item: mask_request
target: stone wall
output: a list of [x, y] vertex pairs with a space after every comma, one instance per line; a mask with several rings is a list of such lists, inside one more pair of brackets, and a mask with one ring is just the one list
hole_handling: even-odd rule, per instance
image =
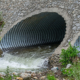
[[67, 28], [66, 29], [66, 33], [65, 37], [62, 42], [56, 50], [55, 53], [60, 53], [61, 49], [63, 48], [67, 48], [69, 40], [70, 41], [71, 41], [72, 46], [78, 37], [79, 35], [80, 37], [80, 0], [0, 0], [0, 12], [4, 13], [3, 14], [3, 18], [5, 22], [5, 25], [1, 33], [0, 34], [1, 38], [3, 37], [6, 32], [7, 34], [7, 30], [8, 31], [16, 24], [22, 20], [28, 17], [32, 17], [30, 16], [43, 12], [57, 12], [59, 14], [65, 19]]

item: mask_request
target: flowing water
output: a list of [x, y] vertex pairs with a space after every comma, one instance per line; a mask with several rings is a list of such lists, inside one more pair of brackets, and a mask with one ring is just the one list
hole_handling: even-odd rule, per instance
[[48, 66], [47, 67], [48, 63], [48, 57], [52, 55], [55, 49], [59, 44], [56, 44], [52, 45], [48, 45], [38, 46], [26, 48], [21, 48], [9, 51], [4, 52], [2, 55], [2, 57], [0, 57], [0, 71], [6, 71], [4, 70], [8, 67], [6, 66], [9, 66], [10, 71], [14, 71], [18, 72], [22, 71], [20, 72], [27, 71], [34, 71], [43, 70], [47, 68]]

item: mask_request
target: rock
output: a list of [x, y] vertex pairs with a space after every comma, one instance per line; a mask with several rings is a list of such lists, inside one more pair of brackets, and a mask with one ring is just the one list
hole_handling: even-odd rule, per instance
[[71, 64], [67, 64], [66, 69], [70, 68], [71, 66]]
[[80, 59], [80, 53], [77, 54]]
[[3, 77], [7, 75], [3, 72], [0, 72], [0, 76]]
[[18, 73], [17, 72], [13, 72], [13, 75], [18, 75]]
[[45, 59], [45, 60], [42, 66], [47, 68], [48, 66], [48, 59]]
[[42, 76], [41, 78], [40, 76], [40, 80], [45, 80], [46, 78], [46, 76]]
[[37, 77], [33, 77], [33, 79], [38, 80], [38, 78]]
[[35, 72], [34, 74], [33, 72], [31, 75], [32, 78], [36, 76]]
[[51, 58], [50, 56], [48, 62], [48, 63], [50, 66], [48, 67], [52, 66], [56, 65], [54, 66], [60, 66], [61, 64], [59, 60], [60, 60], [60, 54], [52, 54]]
[[64, 77], [63, 80], [65, 80]]
[[27, 79], [31, 78], [31, 74], [25, 73], [21, 73], [20, 77], [21, 76], [22, 79], [23, 77], [23, 80], [27, 80]]
[[11, 79], [14, 80], [20, 80], [18, 79]]
[[42, 73], [40, 72], [38, 74], [40, 77]]
[[53, 66], [55, 67], [51, 68], [51, 69], [55, 74], [58, 70], [58, 67]]
[[19, 77], [15, 78], [18, 80], [23, 80], [23, 78]]

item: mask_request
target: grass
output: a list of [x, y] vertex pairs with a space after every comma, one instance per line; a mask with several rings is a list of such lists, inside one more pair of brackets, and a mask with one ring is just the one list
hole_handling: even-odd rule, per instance
[[17, 75], [13, 74], [13, 77], [10, 73], [8, 65], [5, 73], [6, 73], [6, 76], [2, 77], [0, 75], [0, 80], [12, 80], [12, 78], [15, 79], [20, 75]]
[[[65, 67], [64, 71], [62, 71], [63, 74], [65, 79], [68, 80], [80, 80], [80, 62], [76, 63], [78, 64], [74, 63], [71, 68], [67, 69]], [[71, 70], [71, 71], [70, 72], [70, 70]]]
[[76, 63], [78, 64], [74, 63], [72, 67], [71, 67], [73, 71], [73, 76], [76, 80], [80, 80], [80, 62]]
[[47, 75], [47, 79], [50, 80], [56, 80], [56, 78], [52, 75]]
[[47, 75], [47, 79], [50, 80], [56, 80], [55, 76], [54, 75], [53, 71], [48, 71]]

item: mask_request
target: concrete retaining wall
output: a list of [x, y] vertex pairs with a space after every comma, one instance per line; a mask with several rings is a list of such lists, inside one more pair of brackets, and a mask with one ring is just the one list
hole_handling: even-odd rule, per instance
[[66, 49], [68, 47], [68, 43], [70, 40], [72, 45], [74, 45], [75, 42], [78, 37], [79, 35], [80, 37], [80, 0], [0, 0], [0, 12], [4, 13], [3, 14], [3, 18], [5, 22], [5, 25], [1, 33], [0, 34], [1, 38], [3, 38], [4, 34], [8, 32], [6, 31], [8, 31], [16, 24], [22, 20], [28, 17], [31, 17], [33, 15], [38, 14], [42, 12], [57, 12], [59, 14], [65, 19], [67, 28], [66, 27], [66, 32], [65, 37], [59, 46], [56, 50], [55, 53], [60, 53], [61, 49], [64, 48]]

